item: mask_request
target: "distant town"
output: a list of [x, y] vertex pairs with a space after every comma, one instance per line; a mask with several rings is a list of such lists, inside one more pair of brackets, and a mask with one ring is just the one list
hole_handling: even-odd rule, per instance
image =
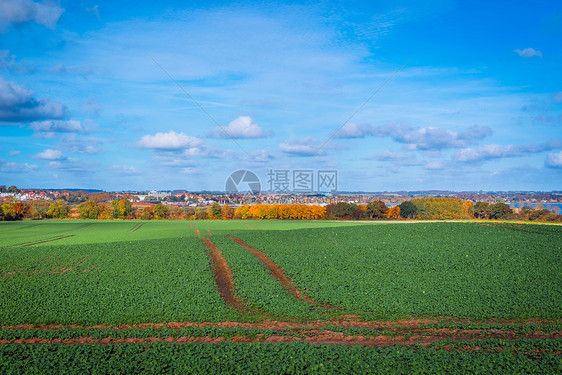
[[87, 189], [28, 189], [2, 185], [0, 189], [0, 202], [16, 199], [23, 202], [32, 201], [54, 201], [61, 200], [71, 203], [80, 203], [92, 199], [102, 202], [109, 202], [116, 199], [126, 198], [135, 204], [154, 204], [161, 203], [168, 206], [206, 207], [216, 203], [223, 205], [227, 204], [233, 207], [256, 204], [300, 204], [324, 206], [341, 202], [360, 204], [367, 204], [373, 200], [382, 201], [389, 207], [397, 206], [403, 202], [416, 198], [426, 198], [430, 197], [445, 198], [453, 198], [475, 202], [504, 203], [516, 210], [524, 206], [548, 210], [559, 215], [562, 209], [562, 191], [466, 191], [462, 192], [435, 190], [419, 191], [371, 192], [299, 193], [272, 193], [265, 191], [258, 194], [229, 194], [218, 191], [208, 191], [194, 192], [186, 190], [174, 190], [126, 191], [116, 192]]

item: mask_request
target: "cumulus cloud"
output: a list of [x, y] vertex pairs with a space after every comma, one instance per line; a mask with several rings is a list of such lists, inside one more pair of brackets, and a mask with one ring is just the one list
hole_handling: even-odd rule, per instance
[[36, 158], [43, 160], [55, 161], [59, 161], [67, 159], [67, 158], [60, 150], [50, 149], [46, 149], [36, 155]]
[[229, 123], [228, 127], [216, 127], [213, 131], [209, 133], [209, 136], [215, 138], [233, 138], [237, 139], [244, 138], [265, 138], [266, 135], [263, 129], [253, 121], [251, 117], [247, 116], [241, 116]]
[[562, 151], [555, 153], [549, 153], [546, 158], [545, 163], [546, 166], [552, 168], [562, 168]]
[[68, 115], [66, 107], [61, 103], [55, 102], [48, 99], [36, 99], [32, 91], [20, 85], [6, 80], [0, 76], [0, 122], [7, 122], [30, 121], [48, 119], [61, 119]]
[[465, 162], [476, 162], [509, 157], [515, 157], [524, 156], [536, 153], [562, 148], [562, 140], [555, 139], [542, 144], [528, 144], [516, 145], [510, 144], [504, 145], [492, 144], [483, 146], [476, 148], [467, 148], [459, 150], [452, 156], [456, 161]]
[[522, 50], [520, 48], [513, 51], [518, 54], [521, 57], [526, 58], [530, 58], [534, 56], [541, 58], [543, 57], [542, 53], [540, 50], [536, 50], [532, 48], [526, 48]]
[[40, 24], [49, 28], [54, 28], [60, 17], [63, 11], [54, 1], [34, 2], [30, 0], [2, 0], [0, 3], [0, 31], [5, 31], [9, 26], [33, 22]]
[[293, 139], [288, 141], [282, 142], [278, 145], [279, 150], [287, 154], [298, 156], [310, 156], [323, 155], [325, 154], [324, 149], [320, 149], [321, 145], [319, 141], [318, 141], [312, 137], [305, 137], [307, 138]]
[[462, 148], [488, 137], [492, 132], [489, 127], [475, 125], [460, 133], [443, 128], [432, 127], [418, 128], [412, 125], [405, 123], [400, 124], [392, 123], [381, 126], [372, 128], [371, 134], [380, 137], [391, 137], [394, 141], [405, 144], [411, 150], [438, 150], [452, 148]]
[[87, 130], [81, 125], [80, 121], [72, 120], [65, 121], [63, 120], [48, 120], [44, 121], [33, 121], [28, 127], [37, 132], [70, 133], [77, 133], [84, 132]]
[[139, 147], [153, 150], [172, 151], [176, 151], [194, 149], [202, 145], [203, 141], [196, 137], [189, 136], [181, 132], [177, 133], [172, 130], [166, 133], [157, 133], [154, 135], [146, 135], [142, 137], [138, 143]]

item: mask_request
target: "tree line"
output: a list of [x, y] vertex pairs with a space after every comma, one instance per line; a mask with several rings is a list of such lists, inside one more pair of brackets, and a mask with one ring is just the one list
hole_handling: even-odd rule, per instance
[[0, 207], [0, 221], [8, 221], [28, 219], [56, 219], [73, 218], [110, 220], [115, 219], [140, 219], [144, 220], [161, 219], [193, 219], [197, 220], [216, 219], [268, 219], [291, 220], [378, 220], [383, 219], [390, 220], [409, 219], [432, 220], [477, 219], [562, 222], [562, 215], [555, 214], [543, 208], [535, 209], [524, 207], [516, 214], [509, 205], [501, 202], [497, 203], [479, 202], [474, 204], [470, 201], [451, 198], [417, 198], [403, 202], [397, 206], [389, 207], [382, 201], [374, 200], [365, 205], [345, 202], [340, 202], [324, 206], [297, 204], [263, 204], [245, 205], [234, 208], [227, 204], [222, 205], [215, 203], [208, 207], [191, 207], [167, 206], [160, 203], [153, 206], [135, 207], [129, 199], [122, 198], [106, 202], [90, 199], [77, 205], [70, 205], [65, 200], [20, 202], [15, 199], [3, 203]]

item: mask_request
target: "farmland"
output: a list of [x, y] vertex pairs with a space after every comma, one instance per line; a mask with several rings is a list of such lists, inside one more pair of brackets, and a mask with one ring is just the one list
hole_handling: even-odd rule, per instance
[[393, 366], [400, 372], [426, 371], [429, 365], [436, 372], [464, 372], [469, 369], [488, 374], [496, 365], [515, 372], [551, 372], [562, 367], [562, 271], [562, 226], [493, 223], [421, 223], [399, 224], [337, 222], [244, 220], [216, 221], [63, 221], [0, 223], [0, 372], [41, 372], [58, 365], [76, 373], [91, 368], [98, 372], [168, 371], [189, 373], [202, 371], [236, 373], [274, 366], [279, 373], [338, 372], [368, 373]]

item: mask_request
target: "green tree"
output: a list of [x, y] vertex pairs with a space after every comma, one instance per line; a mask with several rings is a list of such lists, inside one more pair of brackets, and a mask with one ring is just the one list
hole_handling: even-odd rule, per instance
[[339, 218], [352, 217], [353, 214], [355, 210], [355, 205], [350, 203], [344, 202], [339, 202], [335, 205], [334, 212], [334, 216], [338, 217]]
[[400, 209], [400, 216], [403, 218], [415, 218], [418, 212], [418, 209], [416, 205], [411, 201], [404, 201], [398, 206]]
[[169, 216], [169, 208], [161, 203], [158, 203], [153, 209], [153, 213], [156, 219], [163, 219]]
[[489, 211], [489, 215], [488, 215], [490, 219], [501, 219], [507, 216], [508, 215], [513, 213], [513, 212], [509, 205], [506, 204], [502, 202], [498, 202], [500, 203], [495, 203], [491, 205], [490, 204]]
[[384, 202], [380, 201], [373, 200], [367, 205], [366, 210], [366, 214], [367, 214], [369, 218], [378, 218], [376, 219], [384, 218], [388, 211], [388, 207], [386, 206]]
[[490, 214], [490, 204], [486, 202], [477, 202], [473, 207], [473, 212], [474, 216], [478, 219], [481, 219], [488, 218]]
[[78, 205], [78, 212], [81, 218], [86, 219], [97, 219], [100, 213], [100, 208], [97, 201], [93, 199], [91, 199]]
[[18, 193], [19, 191], [19, 189], [15, 186], [14, 185], [10, 186], [7, 190], [7, 192], [12, 193]]
[[48, 210], [47, 211], [47, 216], [53, 218], [61, 219], [67, 217], [69, 212], [69, 207], [64, 201], [60, 200], [55, 202], [54, 202], [50, 205]]
[[212, 217], [220, 219], [222, 217], [222, 213], [220, 204], [216, 202], [209, 208], [209, 215]]

